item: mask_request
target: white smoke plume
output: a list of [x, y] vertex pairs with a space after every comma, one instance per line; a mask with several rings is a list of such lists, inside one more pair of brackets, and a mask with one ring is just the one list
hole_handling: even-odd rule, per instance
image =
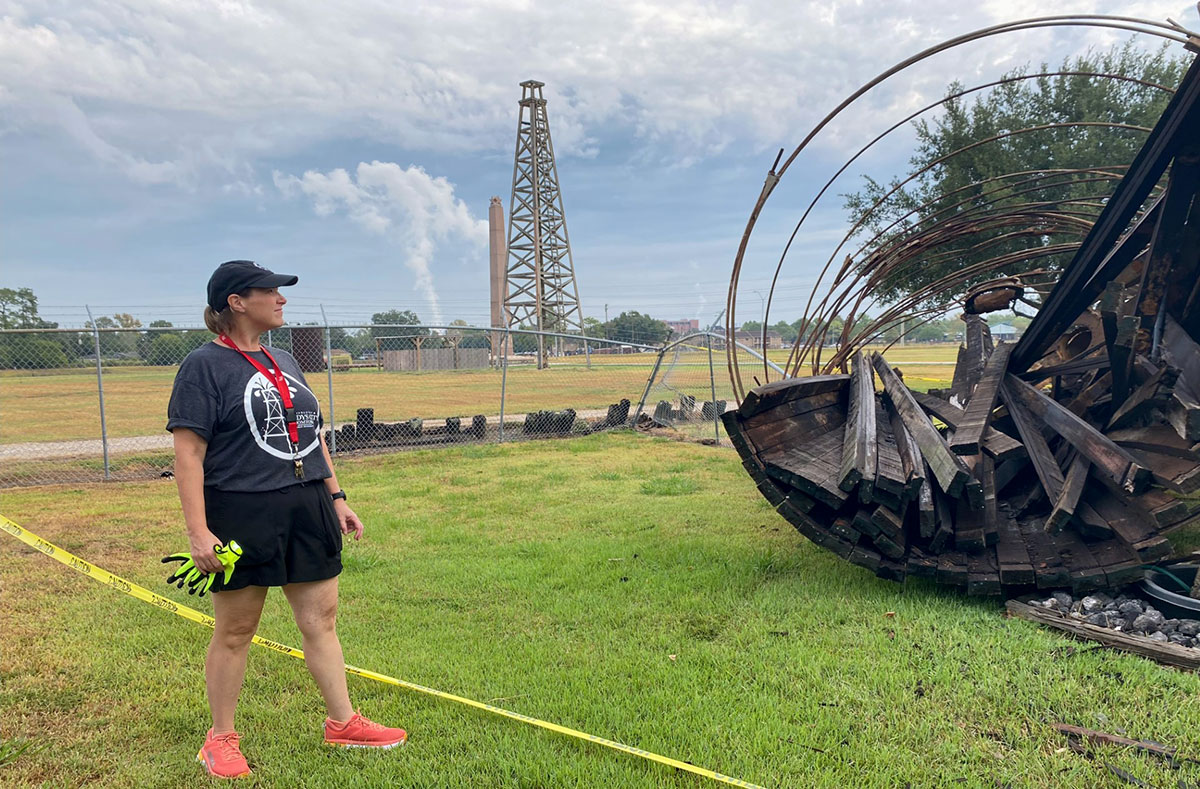
[[328, 216], [342, 210], [353, 221], [374, 233], [394, 235], [402, 244], [404, 264], [415, 276], [414, 288], [427, 301], [434, 325], [444, 323], [432, 267], [439, 242], [457, 238], [485, 247], [488, 239], [487, 220], [475, 218], [462, 200], [455, 197], [453, 184], [443, 177], [432, 177], [421, 167], [414, 165], [404, 168], [392, 162], [360, 162], [353, 177], [341, 167], [326, 173], [307, 171], [301, 177], [277, 172], [273, 176], [275, 185], [288, 197], [302, 195], [310, 197], [317, 215]]

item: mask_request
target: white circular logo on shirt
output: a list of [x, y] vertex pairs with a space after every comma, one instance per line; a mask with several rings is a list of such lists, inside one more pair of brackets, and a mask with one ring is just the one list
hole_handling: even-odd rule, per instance
[[[268, 378], [258, 371], [248, 380], [244, 393], [244, 409], [250, 432], [258, 446], [264, 451], [278, 458], [288, 460], [293, 458], [287, 428], [286, 413], [278, 391]], [[302, 411], [297, 409], [298, 428], [316, 430], [318, 415], [316, 411]], [[294, 377], [284, 371], [283, 376], [288, 380], [289, 390], [294, 404], [297, 391], [301, 389], [316, 397], [312, 392]], [[311, 443], [299, 450], [299, 457], [305, 457], [319, 446], [319, 433], [316, 433]]]

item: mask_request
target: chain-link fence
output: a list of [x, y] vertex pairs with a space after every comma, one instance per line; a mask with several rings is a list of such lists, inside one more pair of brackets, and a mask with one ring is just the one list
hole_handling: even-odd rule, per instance
[[[735, 407], [728, 366], [725, 335], [707, 332], [697, 332], [667, 343], [660, 351], [654, 373], [646, 381], [646, 387], [634, 413], [634, 418], [674, 430], [692, 438], [712, 440], [718, 444], [725, 440], [721, 414]], [[739, 344], [735, 348], [742, 370], [768, 365], [776, 375], [783, 371], [773, 359], [770, 349], [764, 354]], [[787, 353], [781, 348], [775, 356]]]
[[[326, 418], [326, 440], [334, 454], [395, 451], [410, 448], [573, 436], [631, 426], [638, 414], [692, 434], [718, 438], [717, 417], [730, 402], [722, 336], [699, 334], [663, 347], [581, 336], [468, 326], [369, 325], [289, 326], [264, 336], [267, 345], [289, 351], [301, 366]], [[128, 328], [92, 324], [84, 329], [0, 330], [0, 486], [137, 479], [170, 474], [173, 464], [172, 438], [164, 429], [167, 404], [178, 365], [189, 352], [214, 338], [206, 330], [159, 326]], [[660, 403], [671, 401], [669, 415]]]

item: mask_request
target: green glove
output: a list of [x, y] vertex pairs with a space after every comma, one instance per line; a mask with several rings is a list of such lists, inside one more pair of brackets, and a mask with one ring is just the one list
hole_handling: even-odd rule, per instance
[[[210, 590], [216, 576], [200, 570], [195, 564], [190, 553], [182, 552], [163, 557], [162, 564], [180, 560], [181, 566], [167, 578], [167, 584], [176, 584], [181, 590], [186, 583], [189, 589], [189, 594], [198, 594], [202, 596]], [[223, 583], [229, 583], [237, 561], [242, 555], [242, 550], [236, 541], [231, 540], [226, 546], [214, 545], [213, 551], [223, 567]]]

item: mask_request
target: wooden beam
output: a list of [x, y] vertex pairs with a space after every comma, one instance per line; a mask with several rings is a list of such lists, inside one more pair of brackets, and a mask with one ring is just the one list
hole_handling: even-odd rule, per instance
[[[974, 391], [983, 373], [988, 356], [990, 342], [990, 330], [981, 315], [965, 315], [966, 327], [965, 334], [966, 344], [965, 353], [960, 356], [956, 370], [956, 376], [959, 380], [955, 392], [960, 402], [968, 402], [973, 396]], [[963, 371], [961, 378], [957, 374], [959, 366]]]
[[[1106, 477], [1115, 485], [1129, 493], [1138, 494], [1150, 484], [1152, 476], [1150, 469], [1143, 467], [1134, 457], [1114, 443], [1098, 430], [1052, 399], [1010, 374], [1006, 377], [1004, 385], [1006, 393], [1016, 399], [1033, 415], [1059, 434], [1079, 452], [1088, 458], [1102, 477]], [[1012, 401], [1006, 396], [1011, 411]]]
[[[982, 449], [999, 462], [1021, 456], [1025, 453], [1021, 442], [990, 426], [984, 429]], [[965, 416], [965, 410], [945, 400], [920, 392], [912, 392], [913, 397], [924, 410], [944, 423], [954, 431]]]
[[1077, 452], [1070, 463], [1063, 487], [1058, 498], [1054, 502], [1053, 508], [1045, 523], [1044, 528], [1046, 532], [1053, 534], [1060, 532], [1073, 518], [1087, 479], [1090, 463], [1087, 458]]
[[1008, 361], [1014, 345], [1001, 343], [988, 359], [962, 417], [949, 444], [951, 451], [959, 455], [975, 455], [979, 453], [984, 432], [989, 424], [1001, 383], [1005, 374]]
[[874, 494], [885, 494], [870, 499], [882, 503], [894, 503], [898, 505], [897, 510], [902, 512], [902, 505], [906, 500], [908, 489], [908, 478], [887, 410], [881, 402], [876, 404], [876, 451], [877, 467], [873, 490]]
[[1010, 376], [1001, 384], [1001, 396], [1004, 400], [1010, 416], [1016, 425], [1042, 487], [1050, 501], [1057, 501], [1061, 495], [1064, 480], [1061, 469], [1057, 464], [1041, 431], [1041, 426], [1028, 411], [1012, 390], [1008, 380]]
[[870, 365], [866, 364], [861, 352], [856, 352], [852, 360], [849, 389], [849, 403], [838, 482], [838, 486], [844, 491], [851, 492], [861, 483], [863, 500], [869, 500], [870, 490], [873, 486], [877, 467], [876, 445], [877, 417], [875, 398], [874, 373]]
[[971, 477], [964, 463], [951, 452], [945, 440], [916, 402], [907, 388], [899, 379], [881, 354], [874, 352], [872, 362], [884, 385], [884, 389], [904, 424], [913, 438], [942, 490], [952, 497], [959, 497]]
[[1076, 620], [1042, 608], [1038, 608], [1016, 600], [1009, 600], [1005, 606], [1010, 615], [1066, 632], [1076, 637], [1097, 642], [1104, 646], [1115, 650], [1142, 655], [1158, 662], [1190, 670], [1200, 669], [1200, 650], [1190, 648], [1179, 645], [1154, 641], [1144, 636], [1137, 636]]
[[1118, 428], [1134, 424], [1144, 419], [1153, 408], [1166, 406], [1170, 395], [1179, 375], [1179, 370], [1171, 365], [1163, 365], [1130, 395], [1113, 414], [1108, 423], [1107, 429]]
[[887, 407], [888, 418], [906, 477], [906, 494], [909, 499], [917, 498], [918, 492], [925, 481], [925, 466], [918, 447], [897, 413], [892, 407]]
[[839, 391], [847, 385], [850, 375], [829, 375], [798, 378], [790, 378], [772, 382], [751, 390], [743, 400], [738, 409], [743, 419], [748, 419], [756, 414], [791, 400], [808, 397], [830, 391]]

